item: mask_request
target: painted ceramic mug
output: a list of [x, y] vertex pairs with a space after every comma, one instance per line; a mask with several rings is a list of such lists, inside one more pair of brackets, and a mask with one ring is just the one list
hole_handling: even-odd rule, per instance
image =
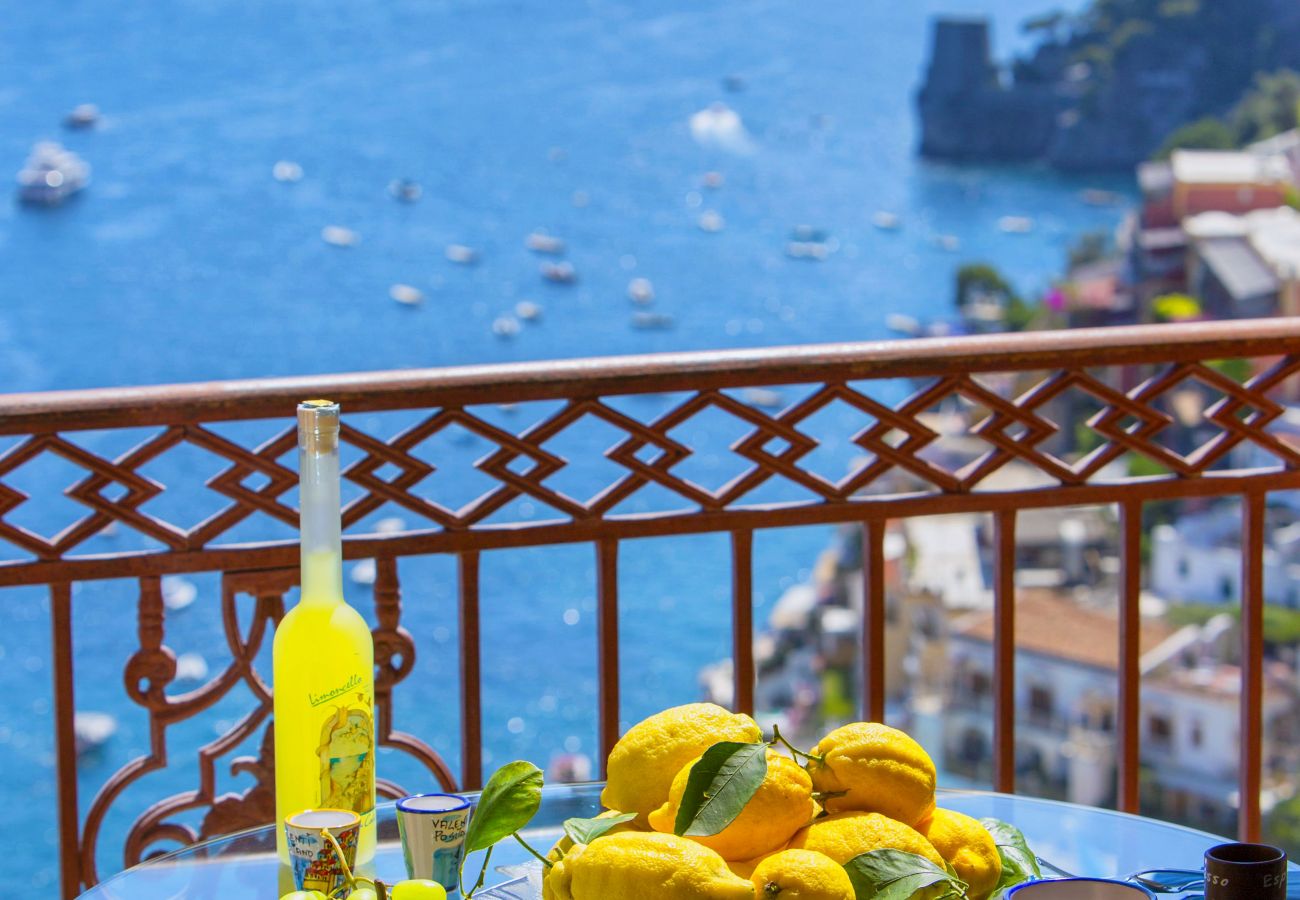
[[470, 812], [470, 802], [462, 797], [450, 794], [429, 793], [405, 797], [396, 803], [397, 816], [407, 874], [409, 878], [433, 880], [442, 885], [451, 897], [456, 897]]
[[[327, 895], [345, 882], [344, 861], [349, 869], [355, 864], [361, 820], [358, 814], [350, 810], [324, 808], [301, 811], [287, 817], [284, 826], [296, 890], [318, 890]], [[338, 849], [343, 850], [343, 858], [339, 858]], [[332, 842], [323, 832], [333, 837]]]
[[1010, 900], [1084, 900], [1152, 900], [1154, 895], [1145, 889], [1131, 883], [1106, 879], [1082, 878], [1067, 878], [1056, 880], [1038, 881], [1022, 884], [1012, 889], [1007, 895]]

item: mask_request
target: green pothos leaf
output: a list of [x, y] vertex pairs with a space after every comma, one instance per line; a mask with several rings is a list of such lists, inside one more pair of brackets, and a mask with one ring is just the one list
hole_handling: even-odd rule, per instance
[[531, 763], [524, 761], [515, 761], [502, 767], [495, 772], [484, 788], [470, 818], [466, 836], [466, 850], [471, 852], [488, 848], [501, 839], [525, 827], [531, 820], [540, 806], [544, 776], [541, 770]]
[[718, 834], [735, 820], [763, 782], [767, 773], [767, 743], [720, 742], [709, 748], [692, 768], [680, 803], [674, 826], [675, 834], [687, 836], [706, 836]]
[[844, 865], [854, 889], [856, 900], [908, 900], [918, 891], [936, 885], [942, 885], [946, 890], [936, 891], [933, 900], [964, 897], [967, 884], [920, 855], [892, 849], [880, 849], [861, 854]]

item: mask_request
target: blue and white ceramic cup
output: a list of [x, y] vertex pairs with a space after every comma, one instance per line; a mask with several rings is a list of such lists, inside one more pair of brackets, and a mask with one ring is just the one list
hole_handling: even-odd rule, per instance
[[449, 897], [457, 897], [458, 877], [470, 813], [470, 802], [462, 797], [449, 794], [430, 793], [405, 797], [396, 803], [397, 817], [408, 878], [434, 880], [445, 888]]
[[1132, 883], [1105, 879], [1081, 878], [1067, 878], [1065, 879], [1038, 881], [1022, 884], [1008, 892], [1008, 900], [1152, 900], [1153, 896], [1149, 891]]

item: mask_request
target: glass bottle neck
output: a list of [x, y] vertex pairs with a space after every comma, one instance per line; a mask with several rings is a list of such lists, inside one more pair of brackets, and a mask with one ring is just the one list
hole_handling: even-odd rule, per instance
[[300, 476], [301, 595], [302, 604], [331, 605], [342, 602], [340, 484], [338, 448], [336, 441], [331, 448], [300, 448], [299, 458]]

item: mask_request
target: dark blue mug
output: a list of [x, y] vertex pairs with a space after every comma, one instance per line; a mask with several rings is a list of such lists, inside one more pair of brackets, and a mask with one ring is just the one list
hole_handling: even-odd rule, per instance
[[1282, 850], [1268, 845], [1244, 843], [1225, 843], [1207, 850], [1204, 857], [1205, 871], [1205, 900], [1285, 900], [1287, 893], [1287, 856]]

